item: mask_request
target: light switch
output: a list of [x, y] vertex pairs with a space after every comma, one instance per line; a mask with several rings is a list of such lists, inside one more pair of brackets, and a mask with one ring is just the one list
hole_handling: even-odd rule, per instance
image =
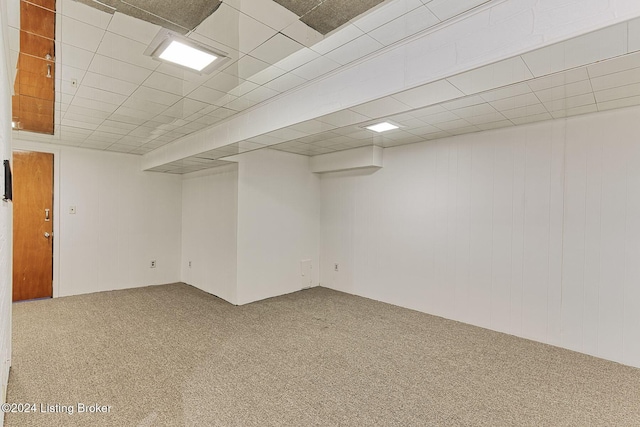
[[69, 214], [76, 214], [76, 206], [70, 206], [69, 209]]

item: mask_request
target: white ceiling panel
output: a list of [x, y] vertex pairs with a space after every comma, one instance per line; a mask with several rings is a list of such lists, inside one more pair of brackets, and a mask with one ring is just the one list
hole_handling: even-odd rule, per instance
[[591, 33], [582, 36], [522, 55], [522, 57], [533, 74], [537, 77], [585, 65], [627, 53], [627, 24], [623, 23]]
[[102, 40], [105, 30], [81, 21], [63, 15], [60, 16], [61, 26], [61, 36], [60, 41], [65, 44], [71, 45], [79, 48], [91, 51], [95, 51]]
[[425, 2], [426, 6], [441, 20], [443, 21], [458, 15], [466, 11], [488, 2], [490, 0], [458, 0], [454, 1], [448, 0], [434, 0]]
[[363, 35], [325, 54], [325, 57], [330, 59], [342, 65], [347, 64], [355, 60], [365, 56], [382, 48], [383, 45], [368, 35]]
[[446, 80], [442, 80], [436, 82], [420, 86], [416, 88], [393, 95], [393, 98], [413, 108], [418, 108], [460, 97], [464, 95], [462, 92]]
[[385, 46], [396, 42], [433, 26], [441, 21], [426, 7], [420, 7], [395, 19], [367, 33], [372, 37]]
[[364, 32], [369, 32], [385, 24], [418, 8], [423, 6], [422, 0], [399, 0], [397, 1], [387, 2], [382, 4], [364, 16], [356, 20], [354, 23], [358, 28]]
[[467, 95], [485, 91], [491, 89], [516, 83], [532, 78], [533, 76], [523, 61], [520, 57], [517, 57], [505, 60], [448, 78], [447, 80]]
[[160, 26], [134, 18], [119, 12], [115, 12], [112, 17], [108, 26], [107, 31], [147, 45], [152, 41], [160, 29]]
[[250, 55], [269, 64], [274, 64], [304, 47], [303, 45], [280, 33], [278, 33], [260, 45], [250, 53]]

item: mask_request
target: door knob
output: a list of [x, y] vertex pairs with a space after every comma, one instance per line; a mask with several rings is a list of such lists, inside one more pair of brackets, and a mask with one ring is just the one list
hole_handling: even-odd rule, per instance
[[45, 238], [49, 238], [50, 237], [50, 233], [46, 232], [45, 231], [44, 236]]

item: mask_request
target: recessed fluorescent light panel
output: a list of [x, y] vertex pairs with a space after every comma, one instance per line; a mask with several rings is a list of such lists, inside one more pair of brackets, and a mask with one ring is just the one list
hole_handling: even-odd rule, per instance
[[387, 122], [384, 122], [376, 124], [370, 126], [366, 126], [366, 129], [368, 129], [379, 133], [399, 128], [400, 127]]
[[174, 64], [200, 74], [209, 74], [229, 59], [227, 54], [202, 45], [182, 36], [172, 33], [163, 28], [154, 39], [145, 52], [145, 54], [149, 55], [156, 59]]
[[189, 68], [193, 69], [199, 72], [208, 66], [218, 58], [217, 56], [193, 47], [187, 45], [173, 39], [164, 50], [157, 56], [161, 59]]

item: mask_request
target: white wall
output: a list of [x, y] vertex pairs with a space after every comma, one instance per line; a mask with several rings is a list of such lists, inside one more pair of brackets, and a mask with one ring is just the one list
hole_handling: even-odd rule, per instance
[[[11, 312], [12, 290], [12, 203], [0, 201], [0, 403], [5, 402], [11, 355]], [[7, 12], [5, 2], [0, 2], [0, 161], [11, 159], [12, 142], [11, 137], [11, 88], [10, 74], [8, 66], [9, 58], [7, 26], [6, 20]], [[0, 165], [0, 194], [4, 194], [4, 171]], [[4, 415], [0, 410], [0, 425], [3, 425]]]
[[[594, 355], [640, 367], [640, 151], [638, 108], [463, 136], [384, 150], [384, 168], [374, 173], [340, 173], [323, 175], [321, 185], [321, 285]], [[335, 262], [341, 264], [338, 272], [333, 271]]]
[[313, 283], [318, 283], [320, 209], [319, 200], [320, 185], [318, 176], [310, 172], [308, 157], [271, 150], [258, 150], [238, 156], [239, 167], [238, 194], [238, 276], [238, 305], [296, 291], [302, 288], [300, 260], [311, 259], [313, 267]]
[[184, 175], [182, 183], [182, 281], [235, 304], [237, 303], [236, 295], [237, 235], [238, 204], [237, 200], [238, 188], [238, 169], [236, 164], [228, 167], [215, 168], [209, 171]]
[[[181, 176], [140, 171], [140, 156], [81, 149], [71, 147], [15, 141], [14, 148], [55, 153], [56, 162], [54, 200], [54, 242], [58, 255], [54, 262], [54, 296], [63, 296], [175, 282], [180, 280], [181, 234]], [[69, 214], [69, 206], [76, 206], [76, 214]], [[156, 260], [157, 268], [150, 268], [150, 260]]]

